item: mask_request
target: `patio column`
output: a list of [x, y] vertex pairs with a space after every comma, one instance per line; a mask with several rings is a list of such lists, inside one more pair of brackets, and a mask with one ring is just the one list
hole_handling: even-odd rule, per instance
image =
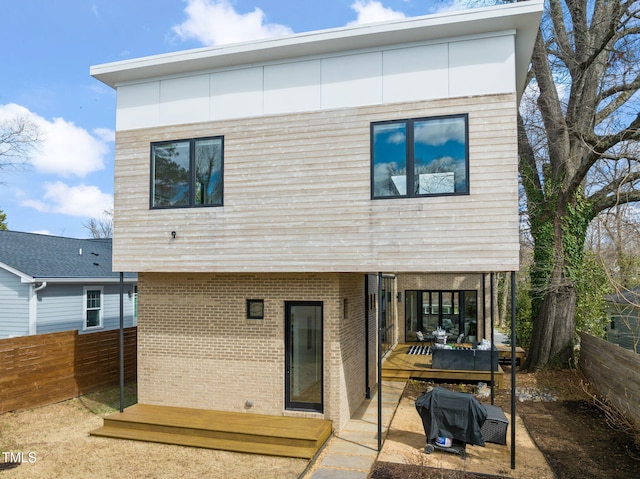
[[382, 283], [383, 275], [381, 271], [378, 274], [378, 345], [378, 371], [377, 380], [378, 384], [377, 403], [378, 428], [377, 429], [378, 451], [380, 453], [382, 446], [382, 383], [381, 385], [382, 377], [382, 309], [383, 304], [382, 289]]
[[120, 412], [122, 413], [124, 409], [124, 330], [124, 306], [123, 301], [124, 285], [123, 272], [120, 272], [120, 280], [119, 303], [119, 368], [120, 390]]
[[515, 460], [516, 446], [515, 442], [516, 408], [516, 329], [516, 274], [514, 270], [511, 273], [511, 419], [512, 423], [511, 432], [511, 469], [515, 469], [516, 465]]
[[495, 273], [491, 271], [490, 276], [490, 334], [491, 338], [490, 351], [490, 360], [491, 382], [491, 405], [494, 405], [495, 395], [495, 374], [493, 365], [494, 363], [494, 357], [496, 353], [494, 350], [495, 345], [494, 330], [494, 285]]

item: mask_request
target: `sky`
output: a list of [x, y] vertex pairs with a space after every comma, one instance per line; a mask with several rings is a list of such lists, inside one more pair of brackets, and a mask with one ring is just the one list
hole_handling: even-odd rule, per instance
[[94, 65], [171, 52], [364, 23], [424, 15], [460, 8], [461, 0], [55, 0], [0, 0], [3, 20], [0, 30], [0, 127], [18, 118], [27, 119], [38, 127], [41, 138], [27, 165], [0, 169], [0, 208], [6, 215], [6, 224], [10, 230], [80, 238], [89, 237], [91, 232], [86, 226], [91, 219], [101, 220], [113, 204], [113, 175], [115, 127], [115, 91], [90, 76], [89, 69]]

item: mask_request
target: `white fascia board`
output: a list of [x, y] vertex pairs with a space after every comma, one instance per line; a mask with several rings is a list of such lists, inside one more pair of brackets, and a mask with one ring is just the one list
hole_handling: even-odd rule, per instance
[[0, 262], [0, 268], [5, 270], [17, 276], [21, 279], [21, 283], [30, 283], [34, 282], [34, 278], [31, 276], [12, 267], [4, 263]]
[[[39, 277], [35, 278], [30, 282], [46, 282], [50, 284], [56, 283], [63, 284], [97, 283], [119, 283], [120, 281], [119, 277], [114, 278], [86, 277], [73, 277], [69, 278], [59, 277]], [[137, 278], [125, 277], [123, 280], [124, 283], [137, 283]]]
[[260, 64], [310, 56], [323, 55], [340, 52], [451, 38], [454, 31], [456, 37], [483, 34], [499, 31], [516, 30], [516, 74], [518, 93], [522, 91], [543, 8], [543, 0], [530, 1], [489, 7], [455, 11], [432, 15], [297, 34], [248, 42], [181, 51], [92, 66], [89, 71], [92, 76], [113, 88], [123, 84], [141, 82], [166, 77], [233, 67]]

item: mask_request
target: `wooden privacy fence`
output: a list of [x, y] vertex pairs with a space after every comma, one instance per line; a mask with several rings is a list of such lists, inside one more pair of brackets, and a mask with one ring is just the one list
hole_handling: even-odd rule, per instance
[[[74, 331], [19, 337], [0, 340], [0, 413], [49, 404], [72, 398], [90, 392], [117, 386], [119, 382], [119, 330], [114, 330], [83, 334]], [[124, 329], [124, 359], [126, 380], [135, 380], [137, 371], [137, 327]]]
[[581, 344], [579, 364], [580, 369], [600, 396], [605, 398], [640, 429], [640, 355], [632, 351], [585, 333], [581, 333]]

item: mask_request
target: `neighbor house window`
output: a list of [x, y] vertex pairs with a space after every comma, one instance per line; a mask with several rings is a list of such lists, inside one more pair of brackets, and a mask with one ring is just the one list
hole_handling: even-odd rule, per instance
[[223, 137], [217, 137], [151, 143], [151, 208], [166, 208], [208, 206], [221, 206], [223, 202]]
[[468, 135], [468, 115], [463, 115], [371, 123], [371, 183], [372, 198], [419, 197], [423, 196], [469, 194]]
[[84, 305], [84, 329], [99, 328], [103, 327], [102, 300], [102, 287], [85, 287], [83, 295]]

